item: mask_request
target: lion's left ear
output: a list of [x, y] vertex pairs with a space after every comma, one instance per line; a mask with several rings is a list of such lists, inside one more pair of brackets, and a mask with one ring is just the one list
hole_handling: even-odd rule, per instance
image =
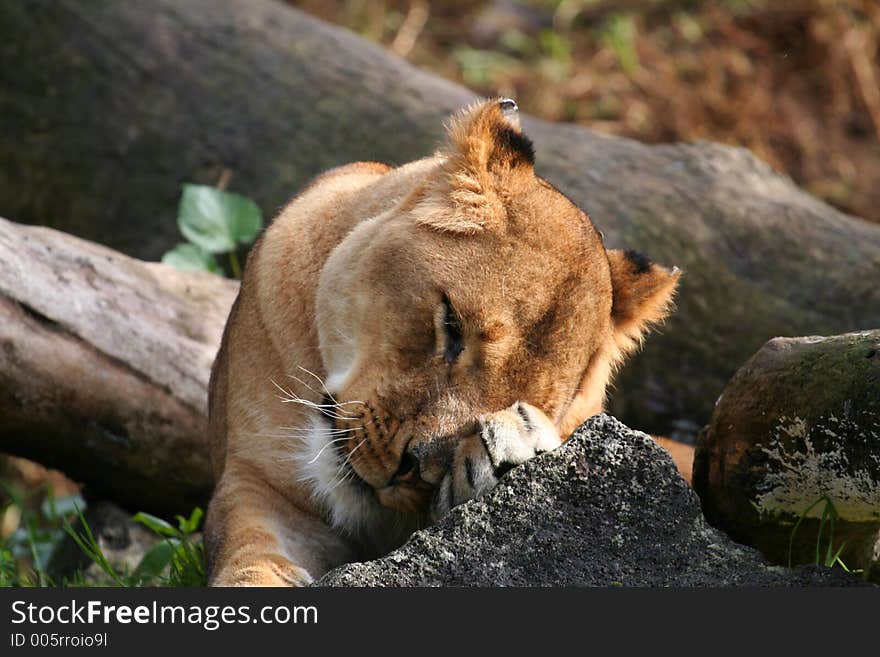
[[622, 355], [631, 351], [640, 345], [643, 338], [652, 325], [661, 322], [669, 313], [675, 291], [681, 272], [677, 267], [670, 270], [654, 263], [647, 257], [635, 251], [608, 250], [607, 254], [610, 267], [613, 291], [611, 312], [615, 335], [615, 341]]
[[475, 104], [450, 118], [447, 142], [441, 151], [445, 161], [437, 176], [413, 198], [419, 224], [444, 232], [466, 234], [500, 227], [507, 216], [502, 197], [518, 188], [521, 181], [533, 179], [534, 151], [532, 142], [521, 132], [517, 105], [512, 99], [498, 98]]

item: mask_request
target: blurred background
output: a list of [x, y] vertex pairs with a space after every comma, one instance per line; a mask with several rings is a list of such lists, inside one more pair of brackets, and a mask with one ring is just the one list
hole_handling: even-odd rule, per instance
[[424, 69], [459, 82], [482, 94], [513, 96], [524, 111], [547, 120], [575, 122], [595, 130], [654, 143], [706, 139], [746, 147], [817, 196], [850, 213], [880, 223], [880, 109], [880, 3], [875, 0], [509, 0], [287, 0], [295, 6], [325, 20], [349, 28]]

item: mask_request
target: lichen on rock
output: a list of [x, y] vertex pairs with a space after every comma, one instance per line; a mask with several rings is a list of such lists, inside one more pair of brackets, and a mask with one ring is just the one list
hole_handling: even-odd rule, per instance
[[[835, 510], [841, 517], [853, 522], [880, 522], [880, 417], [874, 422], [866, 421], [860, 424], [849, 419], [845, 408], [840, 417], [831, 412], [810, 423], [801, 417], [781, 417], [774, 432], [766, 445], [760, 448], [767, 459], [767, 467], [763, 482], [755, 486], [759, 492], [752, 503], [761, 515], [785, 514], [817, 518], [822, 516], [822, 507], [812, 504], [824, 494], [834, 501]], [[863, 463], [857, 464], [852, 462], [850, 450], [863, 454]], [[792, 445], [793, 440], [804, 447], [799, 449]], [[856, 449], [852, 449], [852, 443], [864, 443]]]

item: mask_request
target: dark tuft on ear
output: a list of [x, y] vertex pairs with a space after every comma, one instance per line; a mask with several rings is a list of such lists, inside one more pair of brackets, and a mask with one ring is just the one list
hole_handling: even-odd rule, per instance
[[449, 141], [447, 151], [450, 156], [450, 170], [466, 171], [478, 177], [485, 175], [502, 175], [513, 170], [520, 172], [532, 168], [535, 160], [535, 151], [532, 142], [521, 130], [516, 103], [510, 99], [495, 99], [475, 104], [452, 117], [449, 127]]
[[526, 135], [510, 126], [502, 124], [497, 124], [494, 137], [500, 151], [510, 156], [519, 156], [523, 162], [531, 166], [535, 164], [535, 152], [533, 142]]
[[623, 252], [627, 260], [634, 266], [636, 274], [644, 274], [649, 271], [653, 262], [649, 257], [639, 252], [632, 250], [627, 250]]

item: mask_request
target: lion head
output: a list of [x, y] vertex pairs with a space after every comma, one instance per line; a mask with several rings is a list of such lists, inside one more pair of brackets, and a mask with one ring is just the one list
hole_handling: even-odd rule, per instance
[[[679, 275], [633, 252], [606, 249], [602, 236], [582, 209], [534, 172], [534, 148], [520, 127], [514, 102], [502, 99], [476, 104], [452, 118], [445, 146], [433, 157], [420, 162], [418, 184], [381, 212], [358, 223], [332, 252], [321, 273], [316, 298], [316, 318], [320, 350], [326, 373], [326, 393], [309, 458], [320, 450], [333, 455], [324, 468], [347, 468], [348, 477], [334, 477], [337, 489], [327, 494], [341, 524], [355, 523], [384, 509], [413, 517], [426, 513], [449, 469], [458, 467], [455, 446], [467, 436], [478, 435], [498, 413], [517, 411], [525, 427], [536, 426], [563, 438], [587, 417], [601, 411], [607, 385], [615, 367], [638, 346], [646, 329], [666, 315]], [[473, 456], [464, 455], [461, 467], [476, 468]]]

